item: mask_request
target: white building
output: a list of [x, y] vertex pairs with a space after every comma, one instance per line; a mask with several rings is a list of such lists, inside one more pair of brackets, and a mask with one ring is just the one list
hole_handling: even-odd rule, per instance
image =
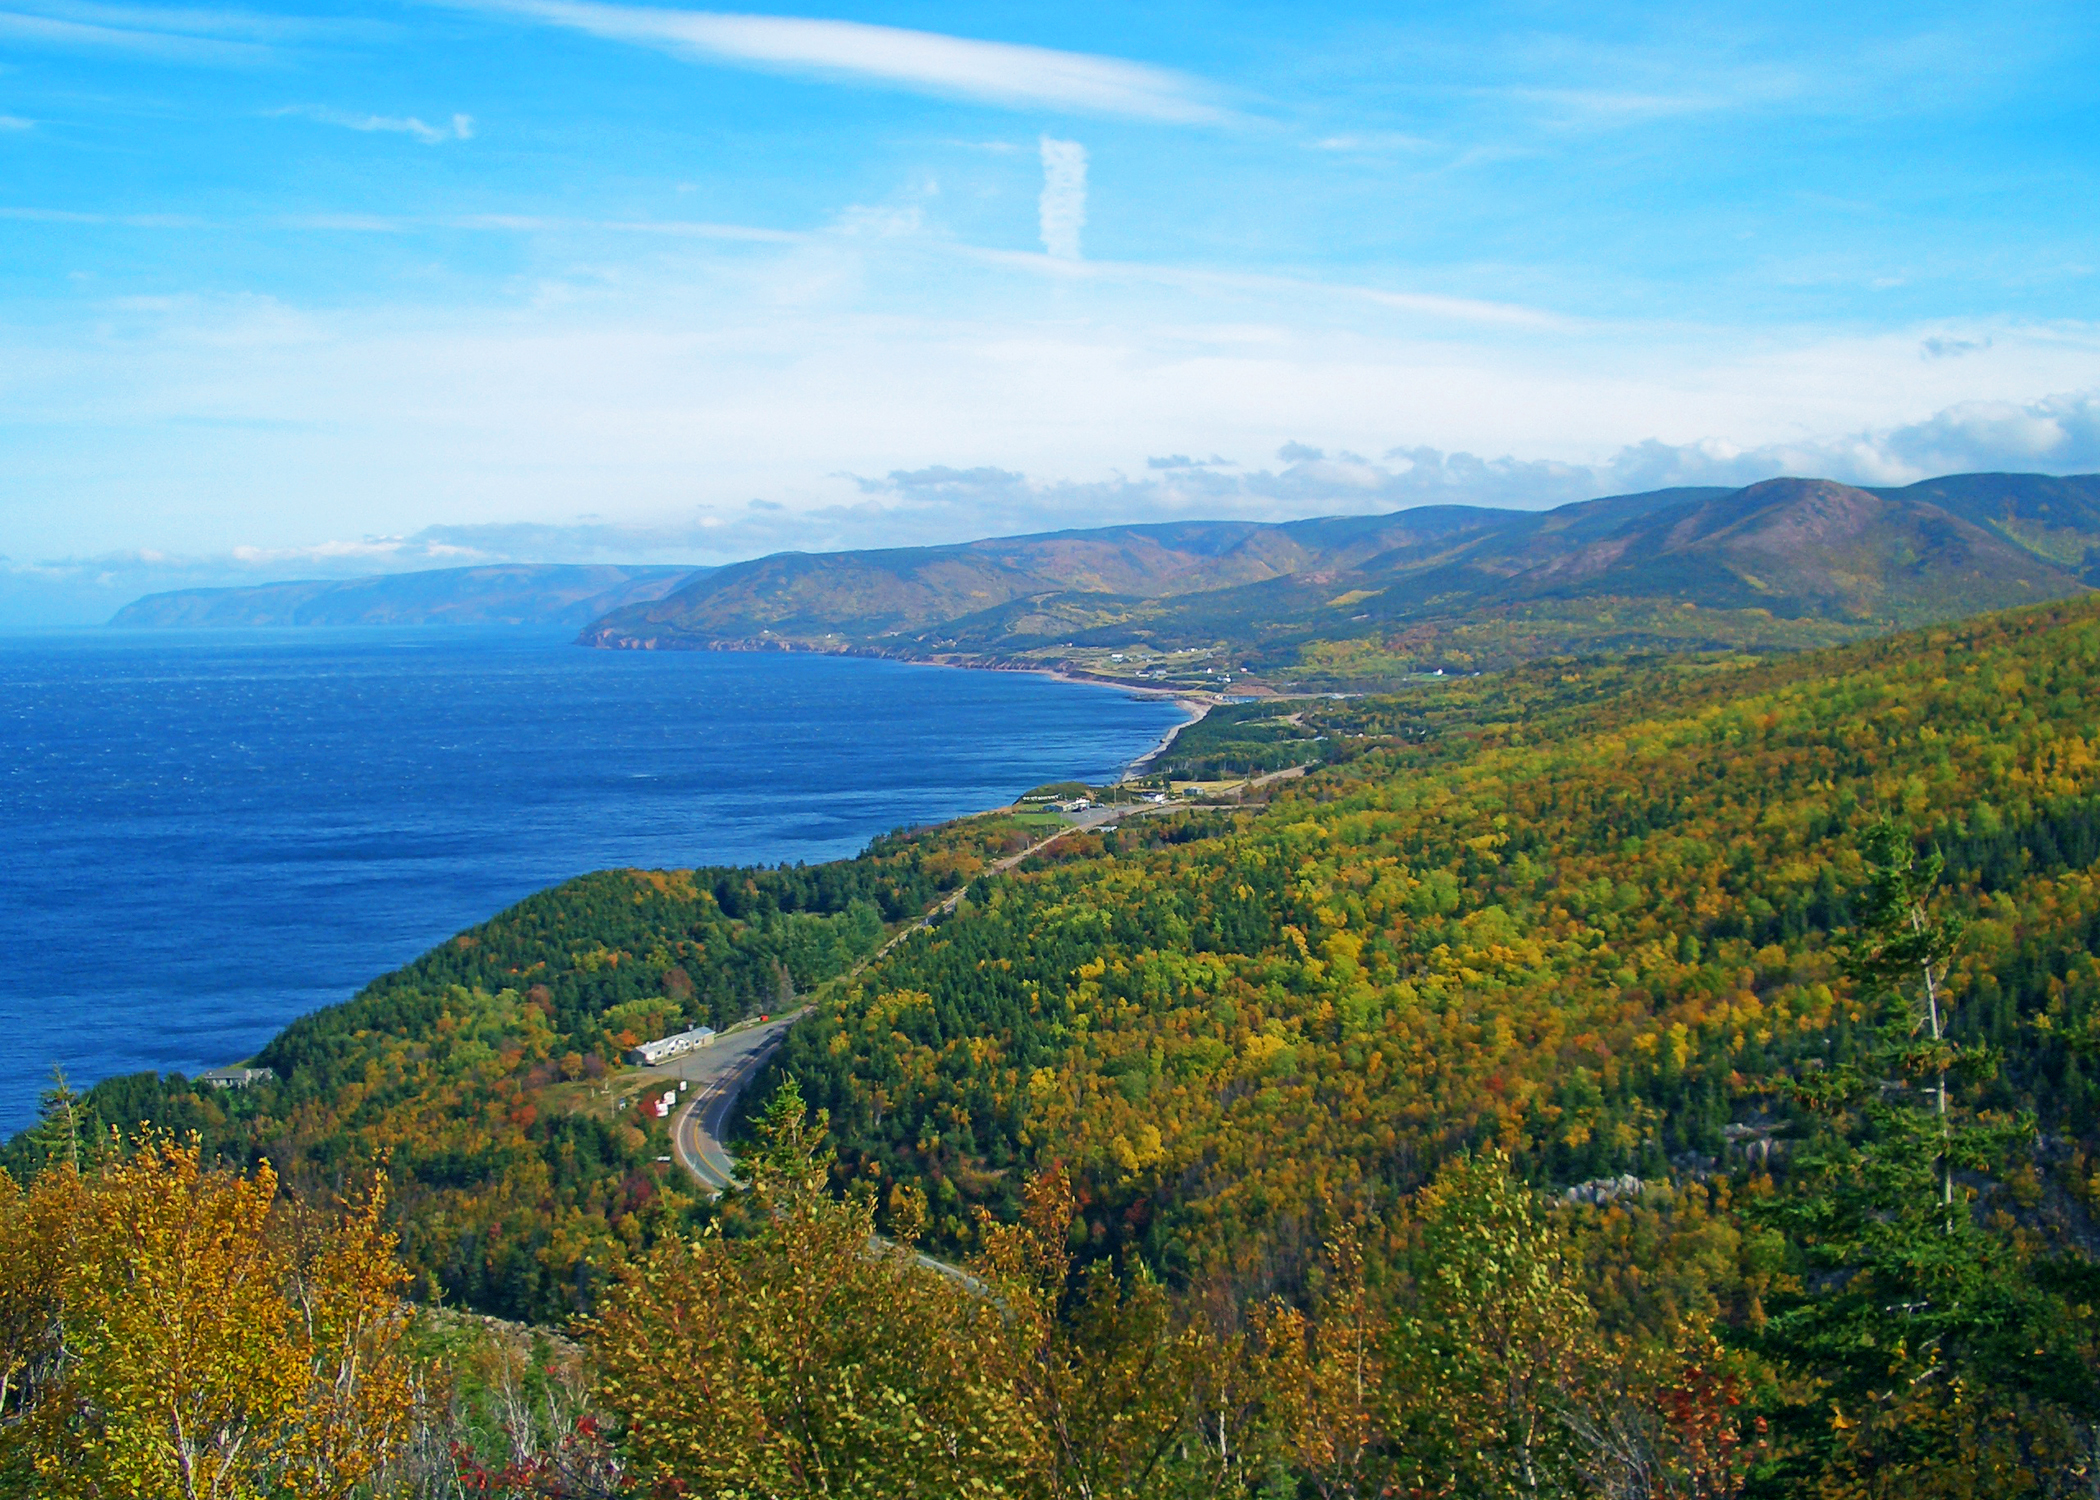
[[273, 1070], [265, 1067], [232, 1066], [211, 1069], [199, 1075], [196, 1081], [209, 1087], [224, 1089], [242, 1089], [258, 1084], [274, 1081], [276, 1076]]
[[631, 1049], [627, 1054], [628, 1062], [640, 1066], [653, 1066], [697, 1048], [712, 1045], [717, 1033], [712, 1028], [703, 1026], [676, 1033], [660, 1039], [643, 1043]]

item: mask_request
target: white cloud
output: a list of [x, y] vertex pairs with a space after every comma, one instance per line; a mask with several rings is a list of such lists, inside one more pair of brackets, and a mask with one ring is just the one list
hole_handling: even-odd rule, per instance
[[371, 35], [376, 28], [369, 22], [268, 15], [240, 10], [95, 3], [91, 0], [17, 0], [0, 10], [0, 38], [24, 45], [79, 51], [124, 52], [171, 62], [230, 65], [257, 64], [274, 57], [274, 44], [332, 36]]
[[1964, 401], [1943, 409], [1923, 420], [1855, 431], [1849, 434], [1740, 448], [1716, 438], [1675, 445], [1652, 439], [1621, 448], [1610, 460], [1589, 470], [1598, 483], [1629, 490], [1681, 485], [1743, 484], [1780, 474], [1822, 477], [1866, 485], [1899, 485], [1953, 473], [1997, 471], [2067, 473], [2100, 471], [2100, 389], [2051, 395], [2031, 401]]
[[819, 551], [942, 543], [1047, 530], [1192, 518], [1277, 520], [1325, 514], [1386, 512], [1424, 504], [1470, 504], [1536, 509], [1592, 497], [1680, 485], [1743, 485], [1784, 473], [1890, 486], [1951, 472], [2001, 470], [2100, 471], [2100, 390], [2020, 403], [1962, 403], [1919, 422], [1816, 441], [1743, 450], [1716, 440], [1675, 444], [1652, 439], [1625, 446], [1601, 462], [1449, 452], [1426, 446], [1390, 449], [1375, 461], [1290, 441], [1274, 466], [1243, 468], [1222, 457], [1148, 459], [1149, 475], [1093, 479], [1033, 475], [993, 464], [897, 469], [873, 479], [846, 474], [847, 496], [790, 504], [755, 498], [629, 520], [501, 521], [430, 525], [406, 534], [304, 543], [244, 544], [216, 553], [180, 553], [138, 548], [34, 563], [0, 557], [0, 625], [91, 623], [148, 591], [300, 578], [337, 578], [494, 562], [714, 563], [785, 550]]
[[1216, 121], [1224, 116], [1201, 83], [1176, 72], [1114, 58], [847, 21], [733, 14], [569, 0], [487, 0], [479, 6], [579, 30], [604, 38], [651, 46], [689, 57], [845, 77], [1015, 108], [1054, 108], [1179, 123]]
[[417, 117], [395, 117], [339, 110], [323, 106], [290, 106], [270, 112], [278, 116], [295, 116], [363, 132], [407, 134], [426, 144], [470, 140], [474, 133], [474, 123], [470, 115], [454, 113], [448, 122], [434, 126]]
[[26, 131], [34, 128], [35, 122], [25, 118], [8, 115], [0, 115], [0, 131]]
[[1086, 221], [1086, 207], [1088, 155], [1084, 147], [1076, 142], [1056, 140], [1046, 135], [1039, 140], [1044, 179], [1039, 202], [1040, 231], [1046, 255], [1059, 259], [1077, 261], [1080, 257], [1080, 233]]
[[96, 25], [50, 17], [0, 11], [0, 38], [20, 44], [43, 45], [67, 50], [122, 51], [178, 62], [233, 64], [260, 62], [269, 56], [269, 49], [252, 43], [178, 34], [167, 31]]
[[[1889, 483], [1954, 469], [2095, 467], [2089, 399], [2094, 376], [2100, 327], [1943, 320], [1879, 334], [1449, 317], [1343, 286], [977, 252], [899, 221], [790, 235], [724, 226], [654, 224], [640, 256], [617, 226], [535, 220], [488, 226], [547, 235], [547, 249], [501, 300], [442, 309], [414, 302], [300, 307], [253, 296], [81, 301], [74, 316], [0, 322], [0, 398], [11, 484], [0, 497], [0, 549], [18, 558], [95, 554], [145, 544], [197, 554], [373, 532], [413, 537], [428, 523], [565, 525], [586, 509], [621, 527], [705, 515], [710, 561], [749, 546], [875, 545], [1156, 515], [1317, 513], [1469, 496], [1530, 504], [1670, 483], [1738, 482], [1783, 470]], [[953, 478], [868, 491], [833, 474], [920, 474], [932, 466], [1029, 476], [967, 501]], [[1962, 358], [1919, 359], [1927, 336], [1979, 345]], [[1326, 456], [1278, 462], [1286, 441]], [[786, 509], [753, 513], [754, 495]]]
[[1969, 401], [1941, 411], [1927, 421], [1896, 428], [1880, 439], [1891, 457], [1916, 473], [2004, 467], [2044, 468], [2055, 471], [2100, 471], [2100, 390], [2050, 396], [2031, 403]]
[[1434, 143], [1425, 137], [1387, 131], [1363, 131], [1344, 133], [1322, 137], [1307, 143], [1311, 149], [1344, 154], [1383, 154], [1400, 151], [1417, 151], [1430, 148]]

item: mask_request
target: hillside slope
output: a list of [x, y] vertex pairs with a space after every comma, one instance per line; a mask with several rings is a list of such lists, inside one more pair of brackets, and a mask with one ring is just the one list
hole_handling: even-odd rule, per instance
[[1253, 671], [1281, 686], [1363, 685], [1433, 666], [1496, 667], [1548, 651], [1808, 647], [2079, 593], [2100, 573], [2100, 476], [1967, 475], [1888, 491], [1809, 479], [1774, 480], [1740, 490], [1676, 490], [1598, 499], [1536, 513], [1453, 506], [1263, 526], [1242, 523], [1121, 528], [890, 552], [784, 554], [720, 570], [651, 603], [611, 612], [582, 632], [588, 645], [662, 648], [727, 646], [859, 651], [991, 663], [1065, 664], [1127, 676]]
[[[1304, 711], [1346, 762], [1280, 790], [1266, 809], [1129, 820], [1113, 838], [1067, 842], [1008, 878], [976, 888], [956, 918], [903, 944], [793, 1035], [777, 1066], [829, 1113], [851, 1175], [925, 1184], [948, 1243], [968, 1244], [976, 1205], [1010, 1216], [1024, 1171], [1057, 1160], [1078, 1174], [1097, 1244], [1131, 1246], [1176, 1275], [1286, 1276], [1322, 1203], [1351, 1202], [1380, 1215], [1454, 1150], [1494, 1142], [1516, 1151], [1534, 1181], [1559, 1187], [1605, 1178], [1700, 1180], [1744, 1166], [1744, 1144], [1787, 1139], [1792, 1118], [1774, 1080], [1808, 1060], [1848, 1056], [1859, 1011], [1830, 946], [1862, 878], [1854, 834], [1886, 809], [1947, 854], [1953, 905], [1972, 935], [1952, 989], [1956, 1035], [2004, 1049], [2009, 1067], [1990, 1104], [2037, 1111], [2045, 1128], [2087, 1141], [2099, 1099], [2076, 1042], [2100, 1015], [2100, 751], [2089, 708], [2100, 696], [2100, 600], [2080, 600], [1768, 663], [1697, 656], [1647, 666], [1552, 664]], [[2069, 1180], [2055, 1210], [2084, 1234], [2087, 1183]]]
[[695, 574], [693, 567], [673, 566], [503, 564], [383, 575], [347, 580], [310, 580], [241, 587], [179, 590], [146, 596], [122, 608], [109, 623], [119, 628], [187, 628], [465, 624], [577, 626], [610, 611], [661, 597]]
[[[323, 1196], [349, 1173], [387, 1160], [402, 1249], [423, 1293], [503, 1316], [553, 1322], [584, 1309], [629, 1253], [689, 1224], [697, 1193], [671, 1161], [664, 1122], [647, 1107], [654, 1075], [624, 1067], [624, 1052], [638, 1041], [698, 1024], [724, 1027], [837, 976], [880, 944], [888, 924], [916, 914], [1026, 833], [1005, 819], [982, 819], [908, 840], [882, 839], [857, 858], [804, 869], [619, 870], [585, 875], [532, 897], [366, 985], [356, 997], [294, 1021], [255, 1057], [277, 1079], [234, 1092], [149, 1074], [105, 1080], [82, 1099], [80, 1132], [91, 1142], [147, 1122], [183, 1134], [196, 1130], [214, 1156], [247, 1165], [266, 1157], [289, 1186]], [[43, 1164], [30, 1130], [0, 1149], [0, 1163], [22, 1180]]]
[[111, 1080], [88, 1096], [89, 1123], [199, 1129], [213, 1150], [318, 1185], [390, 1153], [407, 1255], [424, 1283], [485, 1310], [543, 1318], [582, 1308], [627, 1253], [687, 1224], [695, 1206], [619, 1052], [636, 1038], [703, 1019], [717, 1025], [849, 973], [895, 921], [966, 885], [956, 912], [828, 990], [779, 1060], [830, 1117], [845, 1180], [925, 1189], [936, 1240], [967, 1249], [980, 1207], [1010, 1218], [1027, 1172], [1060, 1161], [1076, 1176], [1094, 1251], [1135, 1250], [1182, 1284], [1216, 1277], [1251, 1293], [1298, 1284], [1325, 1212], [1386, 1213], [1456, 1150], [1499, 1143], [1533, 1183], [1555, 1190], [1627, 1174], [1704, 1194], [1782, 1158], [1798, 1122], [1776, 1082], [1791, 1068], [1851, 1055], [1860, 1010], [1831, 949], [1861, 878], [1856, 831], [1889, 810], [1948, 855], [1951, 908], [1968, 918], [1971, 942], [1949, 992], [1957, 1037], [2001, 1048], [2007, 1071], [1986, 1103], [2036, 1111], [2053, 1145], [2020, 1212], [2036, 1231], [2094, 1236], [2100, 1097], [2084, 1042], [2100, 1030], [2100, 754], [2100, 597], [2037, 607], [1827, 652], [1535, 666], [1372, 698], [1298, 705], [1293, 744], [1332, 763], [1260, 804], [1144, 813], [1110, 834], [1072, 834], [1009, 874], [986, 878], [988, 863], [1030, 837], [1009, 819], [968, 820], [805, 871], [612, 872], [556, 887], [289, 1029], [260, 1055], [281, 1079], [231, 1096], [159, 1078]]
[[[1244, 706], [1191, 756], [1267, 727], [1329, 764], [1250, 801], [1127, 812], [1119, 829], [1071, 833], [1003, 873], [992, 862], [1034, 841], [1017, 818], [968, 819], [817, 868], [599, 873], [541, 894], [284, 1032], [258, 1057], [277, 1077], [223, 1093], [153, 1076], [108, 1081], [8, 1145], [11, 1173], [94, 1156], [109, 1127], [196, 1131], [213, 1159], [270, 1164], [322, 1203], [387, 1164], [392, 1217], [419, 1293], [518, 1318], [646, 1310], [599, 1389], [627, 1432], [659, 1433], [685, 1493], [800, 1493], [800, 1483], [713, 1482], [825, 1391], [877, 1412], [870, 1441], [885, 1454], [966, 1453], [953, 1480], [864, 1485], [867, 1494], [994, 1492], [984, 1455], [1083, 1417], [1069, 1470], [1091, 1472], [1142, 1439], [1135, 1479], [1096, 1493], [1210, 1497], [1345, 1494], [2031, 1497], [2088, 1493], [2100, 1391], [2100, 1078], [2100, 595], [1761, 662], [1737, 652], [1640, 661], [1558, 659], [1374, 698]], [[752, 1193], [702, 1203], [651, 1107], [669, 1080], [620, 1062], [637, 1037], [781, 1005], [815, 1001], [746, 1103], [772, 1099]], [[966, 1451], [926, 1440], [919, 1384], [868, 1387], [869, 1354], [910, 1335], [899, 1364], [955, 1381], [949, 1410], [1001, 1401], [1000, 1443]], [[1923, 1038], [1916, 934], [1966, 928], [1930, 993], [1959, 1057]], [[1740, 562], [1743, 533], [1705, 526], [1695, 504], [1668, 535]], [[876, 1232], [969, 1264], [968, 1282], [869, 1249]], [[1912, 888], [1901, 872], [1918, 855], [1945, 857], [1938, 891]], [[15, 1304], [35, 1308], [41, 1260], [16, 1254]], [[954, 904], [888, 947], [886, 930], [948, 893]], [[1548, 1484], [1467, 1456], [1516, 1450]], [[721, 1420], [758, 1390], [780, 1419]], [[1889, 982], [1846, 961], [1878, 943]], [[1242, 1468], [1219, 1480], [1225, 1426]], [[1933, 1128], [1940, 1079], [1954, 1135]]]

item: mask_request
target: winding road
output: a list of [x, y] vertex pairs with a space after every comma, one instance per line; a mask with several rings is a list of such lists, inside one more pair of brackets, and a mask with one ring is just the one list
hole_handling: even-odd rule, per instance
[[[661, 1077], [685, 1080], [688, 1098], [672, 1122], [671, 1137], [678, 1162], [712, 1193], [719, 1194], [734, 1184], [735, 1161], [722, 1141], [735, 1102], [780, 1043], [787, 1029], [812, 1009], [806, 1005], [766, 1021], [742, 1024], [719, 1035], [713, 1045], [690, 1052], [663, 1067]], [[1002, 858], [987, 867], [985, 874], [1003, 873], [1067, 834], [1101, 828], [1127, 817], [1186, 810], [1189, 803], [1094, 807], [1077, 814], [1073, 821], [1017, 853]], [[894, 935], [854, 968], [856, 972], [878, 959], [909, 936], [957, 907], [967, 887], [960, 887]], [[1308, 768], [1300, 765], [1255, 778], [1243, 785], [1253, 789], [1303, 775]], [[953, 1267], [920, 1255], [921, 1262], [950, 1275], [963, 1275]]]
[[[676, 1160], [710, 1192], [718, 1195], [734, 1184], [735, 1161], [722, 1140], [736, 1101], [780, 1043], [787, 1029], [812, 1009], [805, 1006], [766, 1021], [742, 1025], [720, 1034], [712, 1045], [686, 1053], [663, 1067], [659, 1076], [687, 1083], [687, 1099], [672, 1122], [671, 1135]], [[1066, 834], [1098, 826], [1131, 809], [1094, 808], [1080, 814], [1077, 819], [1017, 853], [991, 864], [986, 873], [1002, 873]], [[856, 972], [959, 903], [965, 888], [958, 888], [919, 918], [904, 927], [855, 968]], [[952, 1267], [921, 1257], [926, 1264], [956, 1275]]]
[[711, 1191], [718, 1194], [734, 1184], [734, 1161], [721, 1140], [737, 1098], [780, 1043], [787, 1029], [809, 1011], [807, 1006], [766, 1021], [738, 1027], [721, 1034], [712, 1045], [685, 1054], [665, 1067], [665, 1075], [687, 1081], [688, 1100], [671, 1125], [673, 1148], [681, 1165]]

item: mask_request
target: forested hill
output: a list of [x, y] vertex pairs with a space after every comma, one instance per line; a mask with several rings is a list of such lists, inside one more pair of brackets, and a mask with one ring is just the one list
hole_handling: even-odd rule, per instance
[[1025, 1170], [1054, 1159], [1079, 1174], [1096, 1243], [1134, 1248], [1170, 1274], [1290, 1279], [1327, 1204], [1384, 1213], [1453, 1151], [1499, 1143], [1541, 1187], [1631, 1175], [1655, 1184], [1721, 1183], [1784, 1149], [1804, 1124], [1779, 1085], [1793, 1070], [1846, 1058], [1868, 1023], [1830, 948], [1862, 885], [1858, 830], [1886, 813], [1947, 854], [1951, 902], [1971, 934], [1954, 979], [1956, 1034], [2004, 1049], [1991, 1104], [2035, 1109], [2057, 1145], [2037, 1161], [2032, 1212], [2081, 1237], [2091, 1232], [2082, 1152], [2096, 1149], [2093, 1066], [2079, 1043], [2100, 1016], [2100, 742], [2100, 604], [2081, 600], [1766, 664], [1714, 656], [1615, 666], [1558, 662], [1316, 710], [1307, 717], [1353, 758], [1282, 790], [1266, 808], [1127, 822], [1110, 839], [1069, 842], [1008, 878], [975, 886], [955, 919], [904, 944], [794, 1035], [778, 1066], [826, 1109], [853, 1173], [926, 1183], [946, 1242], [967, 1244], [976, 1204], [1010, 1216]]
[[[989, 866], [1033, 835], [1004, 815], [880, 841], [859, 859], [810, 869], [600, 873], [543, 893], [285, 1032], [260, 1055], [278, 1079], [232, 1094], [148, 1075], [61, 1098], [6, 1153], [18, 1178], [95, 1153], [107, 1127], [196, 1130], [209, 1160], [273, 1164], [302, 1195], [324, 1198], [388, 1163], [404, 1257], [422, 1295], [536, 1320], [623, 1306], [626, 1370], [670, 1372], [656, 1396], [611, 1380], [606, 1400], [684, 1414], [625, 1430], [666, 1476], [733, 1471], [753, 1450], [688, 1407], [696, 1368], [740, 1402], [774, 1401], [778, 1338], [820, 1349], [752, 1427], [770, 1433], [880, 1359], [900, 1287], [916, 1287], [909, 1355], [882, 1377], [906, 1393], [969, 1360], [962, 1411], [1016, 1399], [1031, 1435], [1067, 1419], [1091, 1434], [1054, 1464], [1137, 1463], [1114, 1495], [1165, 1494], [1145, 1474], [1183, 1474], [1185, 1494], [1369, 1494], [2040, 1495], [2078, 1492], [2100, 1424], [2100, 1080], [2100, 599], [2073, 599], [1811, 654], [1547, 662], [1374, 698], [1292, 704], [1282, 739], [1327, 760], [1310, 774], [1068, 835], [1002, 875]], [[787, 1198], [702, 1202], [644, 1103], [662, 1082], [619, 1056], [644, 1034], [772, 1007], [814, 997], [774, 1068], [822, 1111], [823, 1140], [782, 1092], [751, 1170]], [[970, 1261], [998, 1302], [869, 1248], [869, 1228]], [[877, 1420], [860, 1463], [899, 1464], [928, 1445]], [[884, 933], [960, 887], [955, 908], [881, 952]]]
[[123, 607], [109, 623], [121, 628], [176, 628], [470, 624], [577, 626], [618, 607], [659, 598], [701, 570], [680, 566], [505, 564], [391, 574], [344, 580], [311, 580], [238, 587], [189, 589], [149, 595]]
[[1777, 479], [1738, 490], [1680, 489], [1612, 497], [1535, 512], [1452, 506], [1278, 524], [1186, 522], [991, 540], [946, 547], [826, 554], [781, 554], [720, 569], [656, 600], [615, 609], [582, 632], [585, 643], [614, 647], [716, 647], [851, 650], [991, 663], [1058, 663], [1121, 675], [1255, 674], [1277, 686], [1365, 686], [1427, 668], [1488, 669], [1555, 652], [1812, 647], [2080, 592], [2100, 574], [2100, 477], [1984, 474], [1874, 491], [1812, 479]]
[[[915, 915], [1027, 835], [1006, 819], [979, 819], [910, 840], [880, 839], [858, 858], [809, 868], [596, 872], [552, 888], [449, 940], [404, 969], [375, 978], [355, 998], [294, 1021], [255, 1058], [276, 1081], [222, 1093], [178, 1076], [137, 1075], [105, 1081], [57, 1116], [69, 1120], [67, 1148], [146, 1123], [201, 1135], [211, 1155], [245, 1165], [266, 1159], [299, 1191], [320, 1194], [384, 1160], [390, 1165], [403, 1247], [422, 1294], [513, 1317], [553, 1321], [589, 1306], [595, 1289], [635, 1250], [688, 1223], [697, 1194], [672, 1168], [664, 1125], [645, 1106], [646, 1077], [624, 1067], [623, 1053], [638, 1041], [699, 1024], [724, 1027], [837, 977], [874, 950], [894, 923]], [[20, 1179], [38, 1170], [51, 1150], [48, 1124], [16, 1136], [0, 1158]]]
[[[940, 1237], [966, 1247], [974, 1204], [1008, 1215], [1027, 1168], [1060, 1159], [1081, 1173], [1101, 1243], [1134, 1247], [1177, 1276], [1253, 1258], [1286, 1269], [1326, 1197], [1385, 1203], [1458, 1148], [1500, 1141], [1535, 1182], [1563, 1186], [1621, 1174], [1691, 1184], [1741, 1167], [1740, 1142], [1784, 1141], [1794, 1122], [1773, 1081], [1806, 1058], [1842, 1056], [1857, 1017], [1828, 947], [1861, 878], [1854, 833], [1886, 810], [1944, 849], [1974, 938], [1962, 971], [1957, 1027], [2008, 1049], [2003, 1102], [2030, 1104], [2067, 1137], [2090, 1131], [2088, 1065], [2073, 1046], [2100, 986], [2090, 950], [2100, 937], [2100, 792], [2089, 706], [2100, 699], [2100, 605], [2080, 600], [1819, 654], [1550, 663], [1373, 698], [1302, 705], [1290, 741], [1334, 762], [1270, 803], [1129, 817], [1115, 834], [1071, 836], [1009, 876], [978, 877], [1026, 832], [995, 818], [879, 844], [861, 859], [799, 872], [604, 873], [551, 890], [289, 1030], [261, 1054], [282, 1081], [238, 1096], [199, 1094], [180, 1081], [116, 1080], [93, 1091], [95, 1119], [197, 1126], [217, 1148], [317, 1179], [391, 1149], [416, 1267], [452, 1297], [538, 1316], [588, 1299], [582, 1268], [691, 1210], [628, 1086], [605, 1089], [631, 1039], [697, 1019], [721, 1023], [847, 972], [895, 922], [973, 880], [956, 914], [889, 953], [795, 1033], [782, 1062], [825, 1107], [854, 1172], [928, 1187]], [[2068, 1215], [2086, 1190], [2072, 1182], [2049, 1202]]]

